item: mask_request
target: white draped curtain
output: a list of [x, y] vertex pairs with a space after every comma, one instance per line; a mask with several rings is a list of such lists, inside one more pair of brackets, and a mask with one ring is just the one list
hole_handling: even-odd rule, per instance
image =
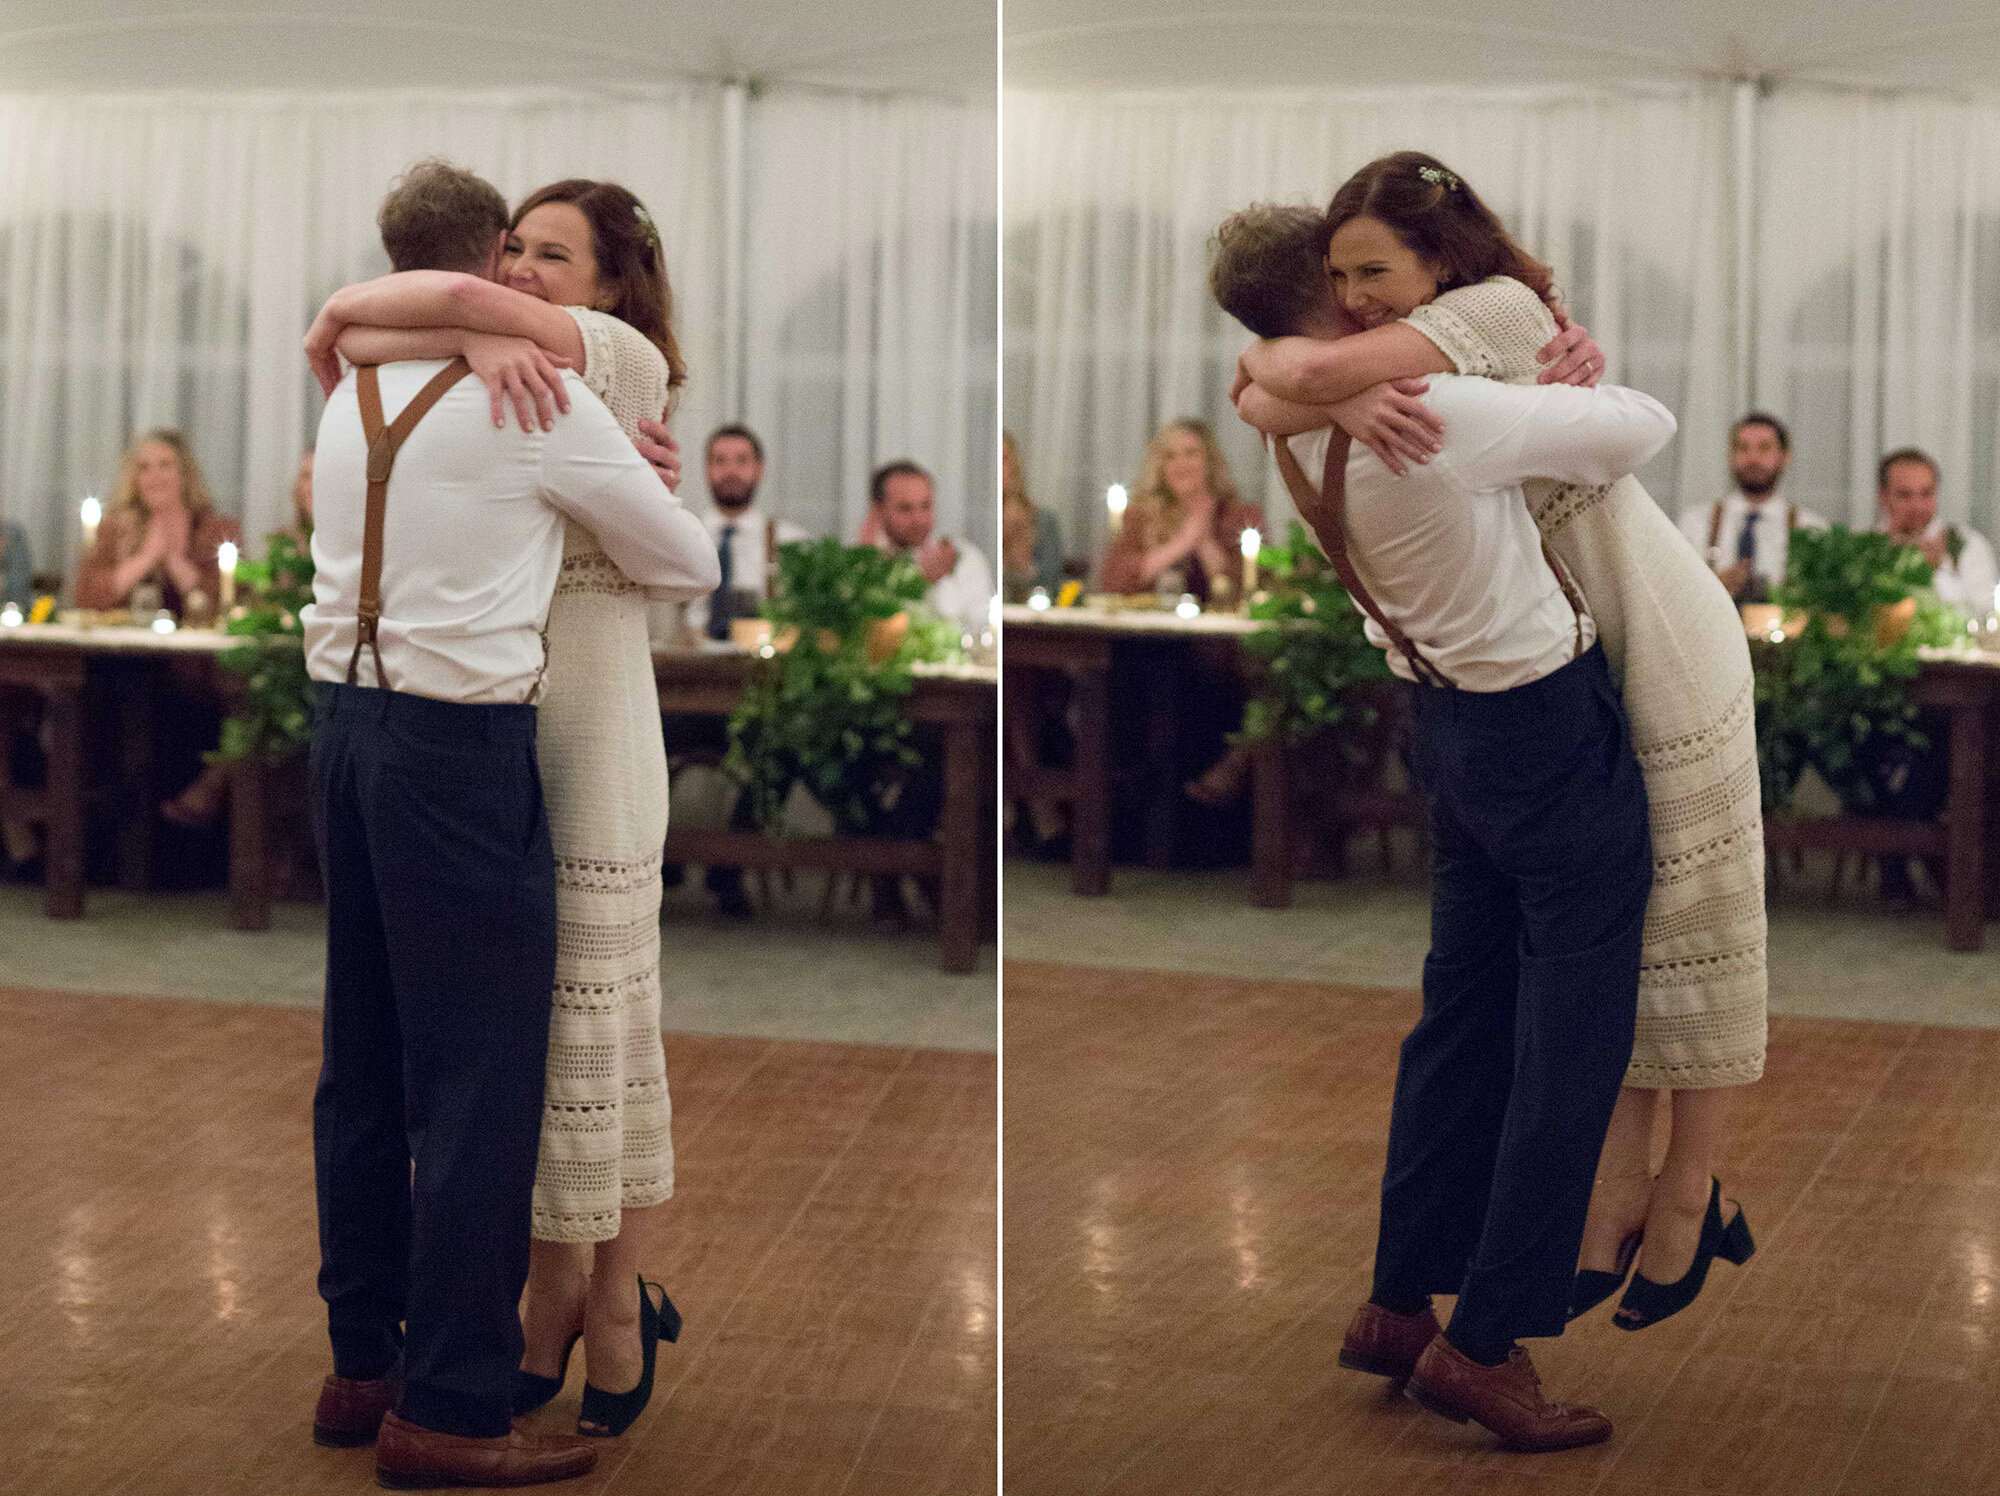
[[871, 470], [894, 459], [912, 458], [936, 480], [939, 531], [969, 538], [991, 557], [997, 526], [997, 147], [995, 110], [918, 99], [832, 95], [798, 87], [760, 93], [749, 119], [748, 306], [747, 417], [770, 448], [767, 484], [785, 514], [816, 532], [852, 537], [863, 521]]
[[2000, 525], [1995, 489], [2000, 480], [2000, 106], [1941, 98], [1794, 87], [1774, 91], [1758, 112], [1755, 373], [1756, 399], [1789, 422], [1794, 440], [1791, 490], [1836, 521], [1864, 527], [1874, 520], [1876, 465], [1883, 452], [1911, 444], [1930, 452], [1942, 465], [1941, 512], [1993, 536]]
[[1058, 509], [1071, 555], [1095, 553], [1103, 542], [1105, 485], [1133, 481], [1148, 434], [1166, 419], [1198, 415], [1214, 424], [1239, 486], [1277, 518], [1291, 509], [1256, 434], [1234, 417], [1226, 395], [1247, 332], [1215, 307], [1207, 288], [1210, 234], [1223, 216], [1253, 201], [1325, 202], [1351, 171], [1390, 149], [1428, 149], [1461, 171], [1529, 249], [1553, 264], [1570, 306], [1609, 351], [1611, 377], [1652, 391], [1680, 414], [1683, 436], [1641, 475], [1664, 502], [1683, 492], [1711, 493], [1725, 483], [1724, 433], [1732, 412], [1736, 333], [1727, 285], [1731, 261], [1731, 91], [1718, 85], [1623, 93], [1577, 91], [1088, 96], [1010, 92], [1005, 102], [1006, 412], [1022, 443], [1030, 492]]
[[[712, 427], [743, 416], [742, 389], [779, 391], [762, 409], [785, 414], [784, 451], [843, 453], [844, 503], [853, 503], [853, 471], [879, 453], [914, 456], [952, 472], [965, 492], [963, 438], [953, 457], [922, 445], [928, 435], [977, 422], [948, 401], [979, 399], [979, 371], [992, 368], [992, 333], [946, 316], [920, 322], [928, 357], [950, 375], [904, 389], [917, 369], [877, 317], [814, 323], [815, 277], [848, 278], [856, 255], [875, 268], [888, 253], [858, 232], [829, 248], [755, 181], [746, 185], [762, 256], [746, 282], [757, 316], [731, 323], [724, 287], [745, 271], [728, 225], [745, 163], [727, 140], [725, 87], [695, 82], [631, 93], [522, 91], [0, 97], [0, 513], [27, 526], [39, 570], [71, 561], [82, 495], [107, 491], [127, 440], [150, 425], [187, 431], [220, 502], [254, 539], [288, 519], [290, 475], [316, 427], [321, 399], [298, 351], [312, 312], [338, 285], [385, 271], [374, 215], [393, 178], [415, 159], [438, 154], [483, 173], [512, 201], [561, 176], [610, 177], [635, 191], [659, 223], [692, 381], [674, 427], [689, 451], [687, 496], [703, 494], [700, 440]], [[911, 155], [893, 102], [803, 91], [749, 100], [752, 129], [765, 109], [793, 139], [844, 138], [850, 192], [863, 203], [914, 201], [897, 224], [912, 244], [938, 232], [929, 215], [964, 214], [948, 231], [975, 240], [979, 215], [963, 196], [868, 179], [865, 131], [872, 120], [888, 132], [872, 156], [880, 172], [929, 172], [935, 160]], [[791, 378], [767, 371], [797, 365], [802, 342], [819, 355], [832, 410], [900, 411], [873, 448], [825, 412], [795, 420], [786, 404]], [[808, 525], [843, 509], [815, 489], [816, 480], [780, 485]], [[797, 333], [802, 322], [825, 334], [815, 345]], [[959, 125], [976, 137], [976, 114]]]

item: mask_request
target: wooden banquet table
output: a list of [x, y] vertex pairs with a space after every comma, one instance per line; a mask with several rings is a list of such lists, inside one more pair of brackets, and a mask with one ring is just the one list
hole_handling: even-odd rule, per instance
[[[120, 884], [137, 890], [147, 886], [153, 819], [148, 786], [152, 759], [154, 698], [167, 664], [192, 657], [207, 662], [242, 641], [215, 631], [188, 629], [165, 634], [133, 626], [0, 625], [0, 684], [34, 689], [45, 701], [52, 741], [46, 782], [40, 790], [0, 790], [0, 812], [46, 820], [45, 913], [73, 919], [85, 913], [84, 830], [91, 809], [104, 807], [118, 816]], [[938, 840], [842, 837], [777, 839], [755, 832], [669, 830], [665, 852], [670, 860], [755, 867], [794, 867], [934, 875], [941, 881], [943, 966], [952, 972], [972, 969], [980, 941], [996, 923], [992, 804], [998, 673], [989, 667], [920, 667], [908, 709], [913, 720], [938, 726], [944, 737], [944, 799]], [[230, 924], [246, 931], [268, 928], [271, 902], [266, 841], [271, 777], [262, 766], [239, 765], [231, 777], [229, 858]], [[675, 714], [728, 716], [740, 698], [749, 658], [742, 650], [704, 648], [654, 656], [661, 710]], [[236, 677], [214, 669], [216, 694], [226, 700]], [[85, 719], [108, 723], [105, 742], [91, 742]]]
[[[153, 822], [148, 794], [153, 750], [153, 711], [159, 681], [170, 662], [191, 657], [207, 661], [241, 641], [212, 630], [188, 629], [162, 634], [144, 626], [0, 625], [0, 684], [24, 687], [43, 697], [51, 739], [46, 780], [41, 790], [0, 789], [0, 812], [46, 821], [44, 908], [49, 917], [79, 918], [85, 911], [84, 844], [86, 818], [94, 805], [109, 808], [119, 822], [119, 881], [124, 888], [143, 889], [149, 884]], [[97, 744], [87, 741], [86, 717], [108, 724], [110, 742]], [[94, 776], [86, 772], [94, 758], [102, 772]]]
[[[1042, 794], [1072, 803], [1072, 886], [1077, 895], [1102, 895], [1109, 890], [1112, 777], [1109, 684], [1114, 668], [1142, 680], [1145, 717], [1142, 762], [1146, 860], [1152, 866], [1168, 866], [1174, 850], [1180, 787], [1170, 766], [1181, 706], [1177, 696], [1184, 655], [1192, 646], [1215, 640], [1237, 649], [1247, 674], [1252, 661], [1240, 651], [1240, 639], [1262, 625], [1238, 615], [1206, 612], [1187, 619], [1165, 610], [1080, 607], [1038, 610], [1016, 605], [1002, 609], [1003, 669], [1016, 680], [1030, 671], [1059, 671], [1073, 679], [1077, 741], [1073, 767], [1064, 771], [1009, 758], [1010, 789], [1020, 795]], [[1264, 824], [1282, 805], [1280, 754], [1262, 750], [1255, 755], [1251, 786], [1255, 804], [1253, 903], [1276, 908], [1289, 900], [1289, 875], [1275, 881], [1265, 852], [1282, 844], [1282, 828]], [[1024, 685], [1010, 686], [1010, 700], [1027, 699]]]
[[[2000, 754], [1993, 750], [2000, 724], [2000, 654], [1953, 649], [1924, 651], [1911, 699], [1949, 713], [1949, 786], [1945, 809], [1937, 820], [1920, 822], [1855, 816], [1765, 818], [1766, 843], [1773, 848], [1811, 847], [1935, 858], [1944, 862], [1947, 940], [1953, 950], [1983, 950], [1985, 919], [2000, 918]], [[1009, 761], [1010, 793], [1045, 792], [1072, 802], [1072, 886], [1078, 894], [1102, 894], [1109, 888], [1111, 781], [1108, 680], [1113, 666], [1149, 669], [1149, 725], [1171, 731], [1173, 703], [1160, 684], [1174, 678], [1169, 666], [1143, 665], [1131, 646], [1142, 641], [1155, 656], [1208, 637], [1235, 640], [1247, 678], [1259, 664], [1239, 644], [1257, 625], [1231, 614], [1182, 619], [1161, 612], [1010, 608], [1003, 611], [1005, 667], [1009, 672], [1044, 669], [1064, 670], [1075, 679], [1076, 767], [1061, 771]], [[1252, 903], [1260, 907], [1288, 907], [1294, 873], [1292, 768], [1287, 754], [1272, 745], [1256, 752], [1252, 777]], [[1148, 819], [1165, 815], [1157, 806], [1178, 788], [1164, 783], [1150, 786]], [[1149, 729], [1149, 752], [1158, 741]]]
[[[665, 854], [669, 861], [754, 868], [780, 867], [930, 875], [941, 879], [942, 969], [955, 973], [972, 970], [982, 936], [997, 923], [997, 870], [994, 864], [994, 746], [998, 717], [998, 672], [989, 666], [917, 666], [917, 682], [906, 706], [911, 720], [942, 728], [944, 797], [938, 839], [913, 839], [848, 836], [779, 839], [756, 831], [668, 829]], [[741, 699], [751, 656], [732, 646], [655, 652], [654, 661], [661, 712], [671, 715], [728, 717]]]

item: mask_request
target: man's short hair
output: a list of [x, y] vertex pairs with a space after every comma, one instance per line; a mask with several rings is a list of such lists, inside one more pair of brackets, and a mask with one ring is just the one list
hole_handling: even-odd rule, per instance
[[1324, 304], [1329, 291], [1325, 263], [1328, 236], [1324, 214], [1314, 207], [1258, 203], [1230, 216], [1216, 228], [1209, 285], [1218, 304], [1257, 337], [1272, 338], [1295, 334]]
[[895, 476], [906, 475], [921, 477], [935, 492], [935, 483], [928, 471], [914, 461], [903, 459], [886, 464], [874, 471], [870, 481], [871, 505], [879, 505], [885, 500], [888, 482]]
[[405, 172], [382, 203], [377, 219], [382, 241], [395, 270], [433, 269], [477, 273], [483, 269], [498, 239], [508, 231], [509, 217], [505, 200], [494, 187], [475, 174], [436, 157], [417, 162]]
[[1900, 463], [1920, 463], [1930, 470], [1934, 482], [1941, 483], [1941, 470], [1937, 462], [1922, 450], [1912, 447], [1905, 447], [1893, 451], [1884, 456], [1878, 465], [1878, 492], [1886, 489], [1891, 468]]
[[764, 462], [764, 449], [760, 440], [749, 427], [736, 423], [730, 423], [717, 428], [707, 438], [704, 451], [706, 456], [711, 456], [716, 443], [723, 438], [739, 438], [748, 443], [759, 465]]
[[1777, 417], [1761, 411], [1753, 411], [1738, 419], [1730, 429], [1731, 442], [1744, 429], [1753, 426], [1762, 426], [1772, 431], [1782, 451], [1788, 454], [1790, 449], [1789, 431]]

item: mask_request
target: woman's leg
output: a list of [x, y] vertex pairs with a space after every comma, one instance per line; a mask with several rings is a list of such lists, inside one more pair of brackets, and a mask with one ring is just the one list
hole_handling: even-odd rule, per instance
[[1646, 1220], [1645, 1237], [1638, 1266], [1649, 1280], [1662, 1284], [1678, 1281], [1690, 1268], [1697, 1250], [1713, 1178], [1723, 1147], [1727, 1115], [1734, 1087], [1672, 1091], [1671, 1096], [1671, 1134], [1665, 1161], [1655, 1183]]
[[1579, 1270], [1616, 1272], [1618, 1253], [1625, 1238], [1645, 1226], [1652, 1189], [1651, 1149], [1658, 1091], [1627, 1086], [1619, 1092], [1597, 1169], [1581, 1247]]
[[595, 1246], [583, 1321], [588, 1382], [604, 1392], [617, 1393], [634, 1389], [642, 1374], [643, 1349], [639, 1340], [639, 1306], [637, 1281], [660, 1206], [623, 1209], [618, 1235]]
[[593, 1245], [538, 1240], [531, 1241], [530, 1268], [522, 1304], [522, 1322], [525, 1341], [522, 1370], [550, 1378], [563, 1372], [562, 1356], [573, 1335], [585, 1326], [585, 1304], [591, 1283]]

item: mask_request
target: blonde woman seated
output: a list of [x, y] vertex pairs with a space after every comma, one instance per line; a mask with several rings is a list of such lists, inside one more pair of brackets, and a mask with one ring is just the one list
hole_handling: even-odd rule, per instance
[[[1705, 563], [1634, 478], [1601, 489], [1533, 479], [1523, 486], [1532, 518], [1584, 595], [1625, 704], [1650, 806], [1655, 870], [1645, 921], [1634, 1051], [1609, 1127], [1587, 1216], [1571, 1313], [1602, 1303], [1638, 1266], [1614, 1322], [1636, 1330], [1678, 1311], [1697, 1294], [1713, 1257], [1741, 1262], [1751, 1247], [1740, 1209], [1725, 1227], [1718, 1180], [1729, 1098], [1764, 1070], [1767, 978], [1761, 828], [1748, 647], [1732, 603]], [[1603, 354], [1552, 310], [1551, 272], [1516, 249], [1468, 185], [1432, 157], [1404, 151], [1369, 164], [1337, 193], [1323, 222], [1272, 216], [1299, 210], [1254, 209], [1222, 227], [1231, 284], [1218, 260], [1217, 297], [1264, 339], [1245, 352], [1236, 392], [1244, 419], [1273, 434], [1340, 425], [1397, 471], [1436, 450], [1435, 419], [1409, 392], [1383, 383], [1452, 372], [1519, 383], [1601, 375]], [[1280, 335], [1305, 324], [1299, 310], [1324, 298], [1329, 278], [1338, 304], [1366, 330], [1335, 340]], [[1501, 243], [1523, 278], [1456, 264], [1464, 244]], [[1650, 1154], [1657, 1106], [1664, 1097], [1671, 1127], [1664, 1161], [1655, 1175]]]
[[1209, 424], [1188, 417], [1164, 424], [1151, 438], [1119, 532], [1105, 552], [1100, 583], [1107, 593], [1153, 592], [1168, 573], [1178, 571], [1182, 590], [1207, 603], [1231, 592], [1238, 569], [1242, 531], [1264, 528], [1263, 509], [1242, 500]]
[[80, 564], [75, 593], [80, 607], [103, 610], [129, 607], [142, 586], [155, 589], [157, 604], [176, 614], [200, 616], [212, 610], [219, 593], [218, 547], [225, 541], [240, 543], [240, 528], [234, 520], [216, 513], [208, 487], [185, 435], [163, 427], [147, 432], [129, 445], [93, 547]]
[[[186, 436], [176, 430], [161, 428], [144, 433], [129, 446], [91, 551], [81, 561], [75, 589], [79, 606], [101, 610], [162, 607], [183, 618], [205, 622], [214, 613], [220, 593], [219, 546], [225, 542], [241, 544], [239, 524], [215, 511], [212, 496]], [[184, 780], [187, 787], [159, 807], [163, 818], [187, 829], [211, 824], [219, 814], [228, 783], [225, 771], [201, 764], [199, 755], [219, 742], [220, 723], [213, 707], [192, 698], [170, 698], [163, 716], [162, 756], [174, 779]]]

